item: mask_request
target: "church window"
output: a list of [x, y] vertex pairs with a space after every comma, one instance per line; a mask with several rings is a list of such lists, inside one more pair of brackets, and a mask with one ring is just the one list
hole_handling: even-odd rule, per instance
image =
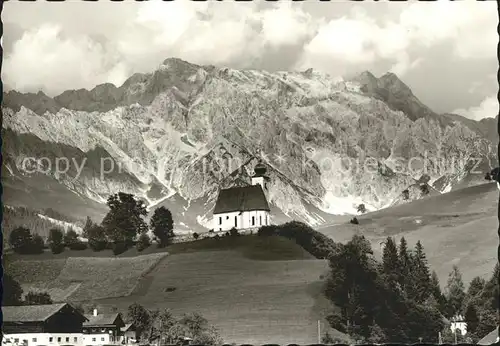
[[262, 215], [260, 215], [259, 218], [259, 225], [262, 225]]
[[238, 227], [237, 222], [237, 217], [236, 215], [234, 221], [235, 227]]
[[219, 217], [219, 224], [222, 224], [222, 217]]
[[252, 226], [256, 225], [255, 224], [255, 216], [252, 216]]

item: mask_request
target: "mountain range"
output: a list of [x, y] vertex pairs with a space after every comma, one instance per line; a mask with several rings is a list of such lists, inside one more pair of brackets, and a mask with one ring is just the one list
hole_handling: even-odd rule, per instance
[[134, 194], [144, 200], [151, 211], [162, 204], [172, 210], [178, 231], [209, 229], [212, 210], [220, 189], [249, 183], [253, 168], [259, 161], [265, 164], [270, 178], [268, 195], [272, 211], [272, 222], [277, 223], [292, 219], [303, 221], [313, 226], [333, 224], [339, 215], [356, 214], [360, 204], [373, 211], [484, 182], [484, 173], [497, 166], [496, 152], [497, 138], [495, 117], [476, 121], [454, 114], [437, 114], [419, 100], [395, 74], [389, 72], [378, 78], [368, 71], [349, 79], [334, 78], [311, 69], [300, 72], [271, 72], [196, 65], [176, 58], [168, 58], [152, 73], [132, 75], [120, 88], [108, 83], [91, 89], [68, 90], [57, 96], [11, 91], [4, 93], [2, 108], [3, 163], [2, 167], [3, 199], [5, 205], [40, 210], [48, 208], [77, 220], [84, 220], [87, 215], [99, 222], [107, 211], [105, 201], [109, 195], [120, 191]]

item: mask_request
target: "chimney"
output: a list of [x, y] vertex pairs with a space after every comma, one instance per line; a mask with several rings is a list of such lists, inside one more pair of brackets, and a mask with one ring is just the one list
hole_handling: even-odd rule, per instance
[[93, 316], [97, 316], [98, 312], [97, 314], [97, 309], [93, 309]]

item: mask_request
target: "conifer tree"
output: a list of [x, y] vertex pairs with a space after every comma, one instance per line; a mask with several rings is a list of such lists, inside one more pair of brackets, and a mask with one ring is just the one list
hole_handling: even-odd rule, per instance
[[448, 303], [450, 310], [449, 312], [452, 316], [461, 313], [461, 312], [465, 297], [465, 289], [461, 274], [458, 267], [454, 265], [452, 270], [449, 275], [447, 284], [446, 291]]
[[391, 237], [387, 237], [383, 251], [383, 258], [382, 267], [383, 271], [387, 278], [391, 283], [395, 284], [400, 282], [402, 273], [401, 272], [401, 266], [398, 255], [398, 251], [396, 245], [394, 241]]
[[399, 247], [398, 260], [399, 258], [401, 276], [400, 279], [400, 284], [404, 291], [404, 292], [408, 293], [409, 279], [411, 262], [410, 264], [410, 257], [406, 240], [403, 236], [400, 241]]
[[419, 240], [415, 247], [415, 253], [412, 257], [412, 269], [411, 276], [413, 285], [415, 289], [414, 294], [415, 294], [414, 298], [417, 303], [422, 303], [430, 296], [431, 292], [431, 282], [430, 273], [427, 261], [422, 244]]

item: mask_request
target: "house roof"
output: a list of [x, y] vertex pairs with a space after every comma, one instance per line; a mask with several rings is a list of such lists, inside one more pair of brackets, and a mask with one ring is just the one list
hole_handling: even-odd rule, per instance
[[115, 324], [116, 319], [119, 317], [119, 313], [116, 313], [112, 314], [98, 314], [97, 316], [91, 315], [85, 315], [85, 317], [89, 320], [82, 325], [86, 327], [89, 326], [102, 326], [111, 325]]
[[23, 306], [6, 306], [2, 307], [3, 317], [3, 322], [41, 322], [46, 320], [63, 309], [63, 308], [67, 306], [72, 308], [69, 304], [65, 303], [60, 303], [58, 304], [35, 305]]
[[240, 187], [236, 187], [220, 190], [214, 210], [213, 214], [225, 213], [239, 211], [265, 210], [270, 211], [269, 205], [263, 190], [260, 185], [249, 185], [251, 186]]
[[119, 329], [123, 332], [124, 332], [128, 331], [132, 326], [133, 328], [133, 324], [132, 323], [128, 323], [123, 327]]
[[482, 345], [489, 345], [498, 342], [499, 332], [499, 327], [497, 327], [478, 342], [477, 344]]

